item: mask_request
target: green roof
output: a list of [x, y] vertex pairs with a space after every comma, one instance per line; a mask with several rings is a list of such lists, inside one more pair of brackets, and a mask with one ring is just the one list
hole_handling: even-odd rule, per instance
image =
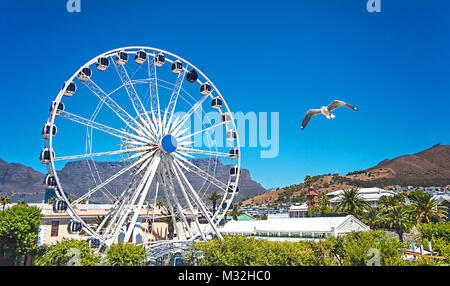
[[[246, 214], [242, 214], [237, 217], [238, 222], [239, 221], [246, 221], [255, 220], [257, 219], [253, 217]], [[228, 221], [233, 220], [232, 216], [231, 215], [227, 215], [227, 219]]]

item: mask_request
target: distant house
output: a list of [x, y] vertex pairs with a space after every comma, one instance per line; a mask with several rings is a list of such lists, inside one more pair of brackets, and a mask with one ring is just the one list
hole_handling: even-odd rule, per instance
[[308, 210], [308, 206], [307, 203], [305, 203], [301, 205], [295, 205], [290, 207], [289, 210], [289, 217], [292, 218], [297, 218], [306, 217], [306, 214]]
[[[87, 233], [83, 232], [76, 234], [70, 234], [68, 231], [68, 224], [72, 219], [66, 212], [62, 213], [55, 213], [52, 208], [52, 205], [46, 204], [28, 204], [31, 206], [35, 206], [41, 209], [43, 217], [38, 236], [38, 245], [52, 245], [65, 239], [71, 239], [86, 240], [90, 237]], [[129, 242], [139, 243], [150, 240], [154, 241], [167, 239], [168, 235], [168, 227], [166, 223], [158, 220], [153, 220], [153, 215], [157, 216], [161, 216], [161, 209], [156, 209], [154, 213], [151, 209], [143, 208], [138, 219], [134, 230]], [[78, 204], [74, 206], [79, 216], [91, 227], [96, 228], [98, 217], [104, 217], [113, 206], [110, 204]], [[195, 227], [191, 213], [187, 212], [184, 214], [193, 229]], [[115, 242], [123, 241], [123, 235], [120, 233]], [[177, 222], [178, 227], [182, 227], [181, 222]], [[185, 239], [184, 234], [180, 234], [180, 238]]]
[[226, 223], [224, 227], [218, 228], [222, 235], [227, 236], [239, 236], [254, 237], [260, 239], [279, 241], [290, 241], [322, 239], [327, 237], [336, 236], [355, 231], [368, 231], [370, 228], [352, 215], [340, 217], [315, 217], [295, 218], [275, 219], [248, 221], [230, 221]]
[[[358, 189], [358, 193], [361, 198], [369, 203], [371, 207], [377, 207], [379, 199], [383, 196], [393, 196], [397, 193], [391, 190], [386, 190], [379, 188], [373, 187], [375, 188], [364, 188]], [[335, 207], [341, 200], [341, 196], [344, 192], [343, 190], [339, 190], [337, 191], [328, 193], [327, 195], [330, 199], [330, 203], [331, 207]]]

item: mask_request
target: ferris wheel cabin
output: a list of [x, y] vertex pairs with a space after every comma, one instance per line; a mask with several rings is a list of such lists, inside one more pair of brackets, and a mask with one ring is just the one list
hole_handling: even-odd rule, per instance
[[96, 65], [97, 69], [101, 71], [105, 71], [109, 66], [109, 59], [106, 57], [99, 57], [97, 60]]
[[58, 213], [64, 212], [68, 209], [68, 205], [65, 201], [60, 199], [56, 199], [53, 203], [52, 206], [53, 212]]
[[173, 73], [178, 73], [183, 70], [183, 65], [181, 61], [177, 60], [172, 63], [171, 69]]
[[51, 174], [47, 174], [44, 179], [43, 182], [44, 187], [48, 189], [55, 189], [57, 187], [57, 183], [55, 177]]
[[165, 62], [165, 58], [164, 54], [160, 53], [156, 55], [155, 54], [154, 61], [154, 62], [157, 67], [161, 67]]
[[135, 62], [139, 64], [140, 64], [144, 63], [147, 57], [147, 53], [143, 50], [140, 50], [136, 52], [135, 57]]
[[92, 70], [88, 67], [84, 67], [79, 73], [77, 76], [80, 81], [85, 82], [89, 80], [92, 75]]
[[43, 128], [42, 131], [42, 135], [44, 139], [48, 139], [55, 136], [57, 132], [57, 128], [56, 125], [52, 125], [51, 123], [46, 123]]
[[219, 97], [215, 97], [211, 102], [211, 104], [212, 108], [217, 109], [221, 108], [223, 104], [222, 98], [221, 100]]
[[202, 85], [201, 83], [200, 89], [200, 93], [204, 95], [207, 95], [212, 92], [210, 91], [212, 90], [211, 85], [207, 83], [203, 83]]
[[127, 53], [123, 51], [118, 51], [120, 52], [117, 52], [115, 59], [117, 64], [122, 65], [124, 65], [128, 60], [128, 55]]
[[50, 163], [51, 157], [54, 157], [54, 151], [49, 151], [51, 150], [47, 147], [41, 151], [39, 158], [41, 163], [46, 164]]
[[186, 78], [188, 82], [192, 83], [196, 81], [197, 81], [198, 77], [198, 75], [196, 71], [194, 70], [196, 69], [193, 69], [187, 73]]
[[82, 228], [82, 223], [76, 220], [71, 220], [68, 224], [67, 229], [70, 234], [77, 234], [81, 232], [83, 227]]
[[[65, 107], [63, 102], [59, 102], [56, 112], [56, 115], [60, 115], [64, 110]], [[50, 107], [50, 113], [53, 112], [54, 106], [56, 105], [56, 101], [53, 101]]]
[[226, 139], [227, 141], [232, 142], [237, 139], [237, 132], [234, 130], [228, 130], [226, 134]]
[[239, 149], [235, 147], [231, 148], [230, 149], [230, 157], [231, 159], [235, 159], [239, 157]]
[[[70, 97], [71, 96], [76, 92], [76, 84], [74, 82], [70, 82], [67, 86], [67, 87], [64, 92], [63, 94], [66, 96]], [[67, 82], [65, 82], [63, 86], [63, 90], [66, 86]]]

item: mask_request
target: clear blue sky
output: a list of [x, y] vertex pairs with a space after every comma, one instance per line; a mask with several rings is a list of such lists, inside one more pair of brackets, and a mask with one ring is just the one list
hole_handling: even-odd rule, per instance
[[[82, 12], [70, 14], [65, 10], [66, 0], [42, 0], [36, 1], [8, 0], [2, 2], [0, 22], [1, 36], [0, 54], [3, 67], [0, 71], [1, 123], [0, 157], [8, 162], [19, 162], [44, 172], [37, 158], [43, 144], [40, 130], [47, 117], [49, 102], [55, 98], [63, 82], [81, 65], [99, 53], [122, 46], [143, 45], [165, 49], [186, 58], [205, 72], [221, 91], [233, 111], [280, 112], [280, 154], [274, 159], [259, 159], [260, 148], [243, 148], [243, 167], [250, 169], [253, 177], [267, 188], [278, 187], [301, 182], [305, 176], [333, 172], [344, 173], [369, 167], [384, 159], [420, 151], [439, 142], [449, 144], [450, 68], [450, 1], [382, 0], [382, 13], [367, 13], [365, 0], [301, 0], [255, 1], [247, 0], [207, 1], [117, 0], [101, 1], [82, 0]], [[342, 109], [335, 111], [336, 119], [313, 118], [305, 131], [299, 129], [306, 110], [330, 103], [334, 99], [340, 99], [358, 106], [359, 112]]]

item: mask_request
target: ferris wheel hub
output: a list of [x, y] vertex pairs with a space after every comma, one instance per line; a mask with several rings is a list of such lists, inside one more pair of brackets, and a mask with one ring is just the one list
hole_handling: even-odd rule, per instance
[[177, 149], [178, 143], [175, 137], [170, 134], [164, 135], [161, 141], [161, 147], [165, 152], [170, 153], [174, 152]]

